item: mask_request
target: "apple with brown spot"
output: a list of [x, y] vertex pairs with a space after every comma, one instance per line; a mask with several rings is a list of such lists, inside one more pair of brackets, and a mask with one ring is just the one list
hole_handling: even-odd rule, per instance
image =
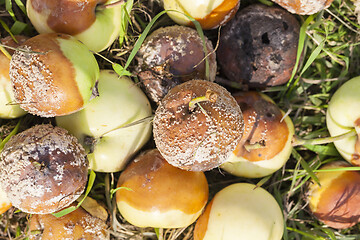
[[10, 64], [10, 68], [9, 72], [14, 92], [15, 101], [19, 104], [21, 108], [30, 113], [44, 117], [50, 117], [69, 114], [77, 111], [83, 108], [90, 100], [93, 96], [94, 87], [99, 75], [99, 68], [96, 60], [94, 56], [86, 46], [72, 36], [66, 34], [52, 33], [47, 34], [41, 34], [29, 39], [19, 46], [18, 50], [13, 55]]
[[139, 227], [172, 228], [179, 228], [186, 227], [193, 223], [203, 211], [208, 199], [208, 185], [204, 172], [199, 172], [185, 171], [168, 164], [157, 149], [153, 149], [142, 153], [122, 172], [118, 181], [117, 187], [120, 188], [116, 193], [116, 200], [119, 211], [126, 220], [132, 224]]
[[176, 22], [183, 25], [193, 25], [189, 18], [184, 15], [185, 14], [193, 18], [198, 21], [203, 29], [212, 29], [217, 28], [224, 25], [234, 16], [238, 9], [240, 5], [240, 0], [199, 0], [195, 1], [187, 0], [162, 0], [165, 10], [168, 10], [167, 14]]
[[235, 97], [242, 111], [244, 120], [244, 133], [239, 144], [225, 163], [221, 165], [221, 168], [236, 176], [252, 178], [258, 178], [266, 176], [273, 173], [282, 167], [286, 163], [290, 156], [292, 151], [292, 141], [294, 133], [294, 126], [291, 119], [279, 108], [271, 98], [264, 94], [250, 91], [236, 94]]
[[121, 4], [117, 4], [118, 0], [97, 0], [83, 1], [61, 0], [56, 1], [46, 0], [27, 0], [26, 7], [28, 16], [31, 22], [39, 33], [51, 33], [53, 32], [69, 34], [77, 38], [92, 50], [92, 51], [99, 52], [110, 46], [116, 39], [119, 34], [122, 22], [121, 19]]

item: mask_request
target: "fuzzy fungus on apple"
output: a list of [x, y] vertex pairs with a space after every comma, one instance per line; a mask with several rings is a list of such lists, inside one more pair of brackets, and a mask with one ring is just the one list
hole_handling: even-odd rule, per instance
[[[317, 219], [329, 226], [336, 229], [344, 229], [349, 228], [360, 222], [360, 210], [358, 206], [360, 199], [360, 191], [359, 187], [360, 183], [360, 171], [353, 171], [337, 170], [339, 171], [317, 172], [316, 175], [321, 185], [312, 181], [311, 181], [308, 187], [306, 196], [309, 203], [309, 207], [311, 211]], [[319, 168], [322, 170], [327, 170], [351, 167], [350, 163], [343, 161], [333, 161]]]
[[238, 144], [242, 136], [244, 127], [243, 118], [240, 108], [233, 96], [223, 87], [215, 83], [203, 80], [191, 80], [176, 86], [170, 90], [160, 103], [155, 113], [153, 124], [153, 132], [155, 143], [158, 149], [167, 161], [171, 164], [182, 169], [194, 171], [205, 171], [217, 167], [226, 161], [229, 156]]
[[296, 62], [300, 25], [295, 17], [284, 9], [277, 7], [271, 7], [260, 4], [253, 4], [237, 12], [236, 16], [222, 29], [217, 52], [218, 63], [221, 67], [224, 74], [230, 81], [241, 83], [250, 87], [263, 87], [279, 85], [286, 83], [290, 78]]
[[208, 200], [208, 184], [204, 172], [197, 172], [185, 171], [168, 164], [157, 149], [153, 149], [142, 153], [121, 173], [117, 186], [121, 188], [116, 193], [116, 200], [119, 211], [126, 220], [132, 224], [139, 227], [172, 228], [177, 228], [186, 227], [192, 224], [202, 212]]
[[331, 136], [336, 136], [348, 133], [351, 130], [357, 132], [354, 135], [334, 142], [335, 146], [344, 159], [355, 165], [360, 166], [360, 110], [360, 77], [356, 77], [345, 82], [340, 88], [339, 87], [331, 98], [329, 104], [326, 115], [326, 122], [328, 130]]
[[84, 191], [87, 180], [88, 168], [88, 164], [84, 150], [75, 137], [69, 134], [66, 130], [59, 127], [54, 127], [49, 124], [37, 125], [13, 136], [5, 145], [0, 155], [0, 176], [1, 186], [14, 206], [27, 213], [42, 214], [52, 213], [61, 209], [69, 205], [77, 199]]
[[56, 124], [66, 129], [72, 134], [78, 138], [80, 142], [85, 148], [88, 154], [90, 169], [102, 172], [116, 172], [122, 170], [130, 158], [149, 140], [151, 133], [151, 122], [147, 121], [139, 122], [131, 126], [122, 127], [146, 118], [152, 115], [152, 110], [149, 102], [146, 96], [137, 85], [128, 78], [124, 76], [120, 78], [113, 70], [101, 70], [98, 85], [99, 96], [92, 100], [85, 108], [78, 112], [66, 116], [56, 117]]
[[239, 144], [225, 163], [221, 165], [221, 168], [236, 176], [255, 178], [263, 177], [273, 173], [282, 167], [290, 157], [292, 149], [292, 141], [294, 133], [294, 126], [289, 116], [285, 116], [285, 113], [275, 104], [273, 100], [264, 94], [252, 91], [239, 93], [234, 96], [242, 111], [244, 120], [244, 133]]
[[[175, 25], [157, 29], [147, 37], [137, 54], [138, 64], [138, 76], [144, 87], [145, 91], [152, 100], [157, 103], [162, 99], [171, 88], [186, 81], [194, 79], [206, 79], [205, 55], [204, 51], [203, 42], [196, 30], [189, 27]], [[217, 68], [215, 53], [211, 42], [205, 37], [205, 43], [208, 55], [207, 58], [209, 65], [209, 75], [207, 80], [214, 81], [215, 79]]]
[[116, 4], [119, 0], [96, 0], [84, 1], [62, 0], [58, 1], [46, 0], [27, 0], [26, 7], [28, 16], [31, 22], [39, 33], [51, 33], [53, 32], [69, 34], [77, 38], [92, 50], [92, 51], [99, 52], [110, 46], [115, 40], [119, 34], [122, 22], [121, 21], [121, 4]]
[[66, 34], [52, 33], [47, 34], [41, 34], [29, 39], [19, 46], [18, 50], [13, 55], [10, 64], [10, 69], [9, 73], [13, 88], [16, 103], [23, 109], [34, 115], [38, 115], [42, 117], [50, 117], [69, 114], [77, 111], [83, 108], [90, 100], [93, 96], [94, 87], [99, 75], [99, 68], [96, 60], [94, 56], [86, 46], [71, 36]]
[[[10, 119], [19, 117], [27, 113], [19, 107], [21, 106], [14, 104], [10, 104], [15, 102], [15, 100], [11, 83], [9, 74], [10, 62], [11, 59], [4, 54], [0, 52], [0, 110], [0, 118]], [[17, 42], [10, 36], [0, 39], [0, 43], [7, 46], [16, 48], [21, 44], [29, 38], [18, 34], [15, 38]], [[10, 49], [6, 49], [11, 56], [14, 51]]]
[[271, 0], [276, 3], [290, 12], [294, 14], [305, 15], [311, 15], [321, 11], [322, 10], [329, 7], [333, 1], [334, 0], [315, 0], [317, 1], [309, 0]]
[[[30, 217], [29, 222], [29, 226], [28, 235], [30, 240], [39, 240], [37, 239], [46, 240], [60, 240], [73, 239], [90, 240], [94, 239], [99, 240], [110, 240], [110, 235], [107, 229], [107, 225], [105, 221], [91, 214], [81, 207], [78, 208], [78, 209], [61, 217], [56, 217], [51, 214], [34, 214]], [[72, 206], [76, 206], [73, 203]]]
[[197, 221], [194, 231], [194, 240], [247, 240], [251, 239], [262, 240], [278, 240], [282, 239], [284, 228], [284, 218], [281, 210], [275, 198], [268, 192], [264, 189], [255, 185], [247, 183], [237, 183], [228, 186], [216, 193], [214, 197], [206, 207], [204, 212]]
[[199, 0], [195, 1], [187, 0], [162, 0], [165, 10], [168, 10], [167, 14], [177, 23], [183, 25], [192, 25], [192, 23], [188, 17], [183, 14], [185, 14], [193, 18], [198, 21], [203, 29], [212, 29], [217, 28], [224, 25], [234, 16], [238, 9], [240, 5], [240, 0]]

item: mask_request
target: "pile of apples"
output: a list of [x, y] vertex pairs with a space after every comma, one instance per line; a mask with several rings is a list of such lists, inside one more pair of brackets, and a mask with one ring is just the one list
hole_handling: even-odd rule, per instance
[[[30, 239], [79, 239], [110, 239], [107, 209], [89, 197], [84, 197], [88, 170], [104, 173], [119, 173], [115, 197], [117, 209], [126, 221], [138, 227], [169, 228], [185, 228], [195, 223], [193, 234], [195, 240], [208, 239], [281, 239], [284, 231], [284, 215], [276, 199], [263, 188], [245, 182], [232, 184], [217, 192], [209, 200], [209, 186], [204, 172], [219, 168], [237, 177], [258, 178], [269, 176], [283, 167], [291, 155], [295, 130], [291, 120], [270, 97], [260, 92], [264, 88], [283, 84], [289, 79], [296, 62], [297, 42], [300, 27], [294, 15], [279, 6], [273, 7], [257, 4], [241, 9], [239, 0], [191, 1], [162, 0], [162, 5], [176, 24], [154, 30], [146, 39], [137, 52], [137, 63], [132, 74], [138, 76], [139, 83], [110, 69], [100, 69], [96, 56], [111, 49], [123, 26], [124, 2], [112, 0], [77, 2], [72, 1], [28, 0], [26, 4], [27, 14], [38, 35], [31, 37], [18, 36], [2, 38], [0, 43], [12, 48], [0, 55], [0, 117], [8, 119], [20, 118], [26, 114], [53, 119], [56, 126], [48, 124], [36, 125], [12, 137], [1, 150], [0, 175], [1, 183], [0, 200], [1, 214], [13, 206], [30, 215], [28, 235]], [[318, 175], [321, 186], [311, 182], [307, 193], [310, 209], [319, 220], [335, 228], [348, 228], [359, 221], [355, 205], [360, 193], [356, 185], [360, 178], [357, 172], [338, 172], [334, 175], [330, 172]], [[329, 104], [327, 123], [330, 134], [336, 136], [353, 132], [351, 136], [334, 143], [343, 157], [353, 165], [360, 165], [360, 117], [347, 109], [360, 108], [360, 78], [355, 78], [345, 83], [334, 95]], [[295, 14], [311, 14], [328, 7], [331, 1], [273, 1]], [[214, 48], [212, 42], [193, 29], [196, 19], [204, 30], [217, 29], [222, 26], [219, 48]], [[238, 92], [215, 83], [219, 68], [230, 81], [246, 86], [250, 91]], [[273, 21], [274, 29], [261, 26], [261, 22]], [[342, 162], [324, 168], [350, 166]], [[58, 212], [74, 209], [64, 216], [56, 217]], [[342, 194], [345, 188], [349, 192], [346, 199]]]

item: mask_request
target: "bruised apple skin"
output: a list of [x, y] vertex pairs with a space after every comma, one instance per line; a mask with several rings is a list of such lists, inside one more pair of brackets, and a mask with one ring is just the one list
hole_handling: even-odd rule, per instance
[[1, 186], [14, 206], [27, 213], [40, 214], [52, 213], [61, 209], [67, 206], [76, 200], [84, 191], [87, 180], [88, 163], [86, 157], [84, 149], [78, 142], [76, 138], [63, 129], [58, 127], [54, 127], [48, 124], [37, 125], [14, 136], [6, 143], [0, 155], [1, 160], [0, 165], [0, 174]]
[[318, 0], [314, 1], [310, 0], [271, 0], [274, 2], [278, 4], [290, 12], [294, 14], [305, 15], [311, 15], [329, 7], [333, 1], [334, 0]]
[[92, 96], [96, 81], [99, 75], [99, 68], [96, 60], [94, 56], [84, 44], [67, 34], [50, 33], [48, 34], [40, 34], [25, 41], [13, 55], [11, 60], [9, 73], [13, 88], [16, 103], [23, 109], [29, 113], [43, 117], [51, 117], [69, 114], [82, 109], [90, 100]]
[[205, 55], [203, 42], [196, 30], [189, 27], [175, 25], [161, 28], [156, 30], [148, 36], [137, 53], [138, 65], [138, 76], [151, 100], [157, 103], [162, 99], [171, 88], [186, 81], [194, 79], [206, 79], [206, 70], [204, 58], [207, 56], [209, 64], [209, 80], [214, 82], [217, 68], [215, 53], [211, 42], [205, 37], [206, 50], [209, 55]]
[[[61, 217], [56, 217], [51, 214], [35, 214], [30, 217], [29, 222], [29, 239], [32, 240], [51, 240], [55, 239], [59, 240], [74, 239], [90, 240], [94, 239], [101, 240], [110, 240], [109, 232], [107, 230], [107, 225], [105, 221], [94, 216], [89, 213], [80, 206], [78, 209]], [[76, 206], [74, 203], [72, 206]]]
[[73, 36], [78, 39], [91, 49], [92, 51], [99, 52], [110, 46], [116, 39], [119, 34], [122, 22], [121, 21], [121, 4], [109, 7], [104, 7], [118, 1], [116, 0], [93, 0], [87, 1], [59, 0], [55, 1], [49, 0], [27, 0], [26, 7], [28, 16], [31, 22], [39, 33], [51, 33], [55, 32], [68, 34]]
[[206, 30], [213, 29], [217, 28], [224, 25], [234, 16], [238, 9], [240, 5], [240, 0], [199, 0], [195, 1], [187, 0], [162, 0], [165, 10], [168, 10], [167, 14], [177, 23], [183, 25], [192, 25], [192, 23], [187, 16], [183, 15], [185, 14], [193, 18], [199, 22], [202, 28]]
[[126, 220], [132, 224], [139, 227], [172, 228], [180, 228], [189, 226], [199, 217], [207, 202], [209, 193], [207, 180], [203, 172], [194, 172], [182, 170], [173, 166], [166, 162], [157, 149], [152, 149], [142, 153], [137, 157], [129, 165], [121, 174], [117, 186], [118, 187], [123, 187], [116, 192], [116, 200], [119, 211]]
[[[199, 171], [205, 171], [217, 167], [227, 160], [228, 157], [238, 144], [243, 133], [243, 117], [239, 106], [234, 98], [226, 89], [215, 83], [203, 80], [192, 80], [176, 86], [170, 90], [160, 103], [155, 113], [153, 124], [153, 133], [156, 146], [166, 160], [171, 164], [184, 170]], [[209, 99], [195, 104], [190, 108], [190, 103], [200, 98], [206, 97], [210, 93]]]
[[197, 221], [194, 231], [194, 240], [248, 240], [252, 239], [261, 240], [278, 240], [282, 239], [284, 228], [284, 218], [281, 210], [275, 198], [268, 192], [264, 189], [255, 185], [247, 183], [237, 183], [230, 185], [216, 193], [214, 197], [206, 207], [204, 212]]
[[221, 165], [221, 168], [236, 176], [251, 178], [257, 178], [266, 176], [276, 171], [282, 167], [290, 157], [292, 149], [292, 141], [294, 133], [294, 126], [290, 118], [280, 109], [276, 105], [273, 100], [264, 94], [250, 91], [241, 93], [234, 96], [242, 111], [245, 125], [244, 132], [240, 142], [227, 161]]
[[344, 159], [354, 165], [360, 166], [360, 113], [359, 108], [360, 110], [360, 77], [356, 77], [349, 80], [342, 85], [334, 94], [331, 98], [329, 104], [326, 115], [326, 122], [328, 130], [331, 136], [336, 136], [347, 133], [351, 130], [356, 130], [356, 135], [339, 140], [334, 142], [335, 146]]
[[[14, 96], [10, 79], [9, 72], [10, 63], [10, 59], [6, 56], [0, 51], [0, 110], [0, 118], [10, 119], [15, 118], [22, 116], [27, 113], [19, 107], [19, 106], [15, 104], [10, 104], [15, 102]], [[6, 37], [0, 39], [0, 43], [6, 46], [17, 48], [21, 44], [29, 38], [18, 34], [15, 38], [17, 42], [10, 36]], [[5, 48], [11, 56], [14, 51], [8, 48]]]
[[271, 7], [260, 4], [253, 4], [237, 12], [236, 16], [227, 24], [222, 28], [217, 53], [218, 62], [224, 75], [231, 81], [253, 88], [262, 88], [284, 84], [290, 79], [293, 69], [296, 63], [300, 25], [297, 19], [291, 14], [282, 8], [276, 7]]
[[89, 161], [90, 169], [100, 172], [116, 172], [122, 170], [128, 161], [149, 139], [151, 135], [151, 120], [146, 120], [127, 127], [121, 128], [123, 126], [139, 121], [152, 115], [152, 110], [148, 99], [138, 86], [127, 77], [121, 77], [111, 70], [101, 70], [99, 79], [98, 88], [99, 96], [93, 99], [85, 108], [78, 112], [66, 116], [56, 117], [56, 124], [66, 129], [72, 134], [79, 139], [80, 143], [85, 147]]
[[[351, 171], [340, 170], [336, 171], [322, 172], [315, 173], [320, 183], [310, 182], [307, 192], [307, 197], [310, 209], [317, 219], [329, 226], [336, 229], [344, 229], [352, 227], [360, 221], [360, 211], [358, 205], [360, 198], [360, 192], [359, 188], [360, 182], [360, 175], [359, 171]], [[351, 165], [344, 161], [333, 161], [321, 167], [321, 170], [327, 170], [341, 168], [351, 167]]]

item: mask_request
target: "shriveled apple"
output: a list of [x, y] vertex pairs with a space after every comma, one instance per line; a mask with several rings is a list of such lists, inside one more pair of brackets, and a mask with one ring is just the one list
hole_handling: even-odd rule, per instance
[[152, 111], [148, 99], [138, 86], [126, 77], [119, 77], [114, 71], [108, 70], [101, 70], [98, 87], [99, 96], [94, 99], [82, 110], [76, 113], [66, 116], [56, 118], [57, 124], [63, 127], [79, 139], [85, 147], [87, 151], [91, 170], [103, 172], [114, 172], [122, 170], [129, 158], [149, 140], [151, 132], [151, 125], [150, 121], [140, 122], [131, 126], [123, 127], [152, 115]]

